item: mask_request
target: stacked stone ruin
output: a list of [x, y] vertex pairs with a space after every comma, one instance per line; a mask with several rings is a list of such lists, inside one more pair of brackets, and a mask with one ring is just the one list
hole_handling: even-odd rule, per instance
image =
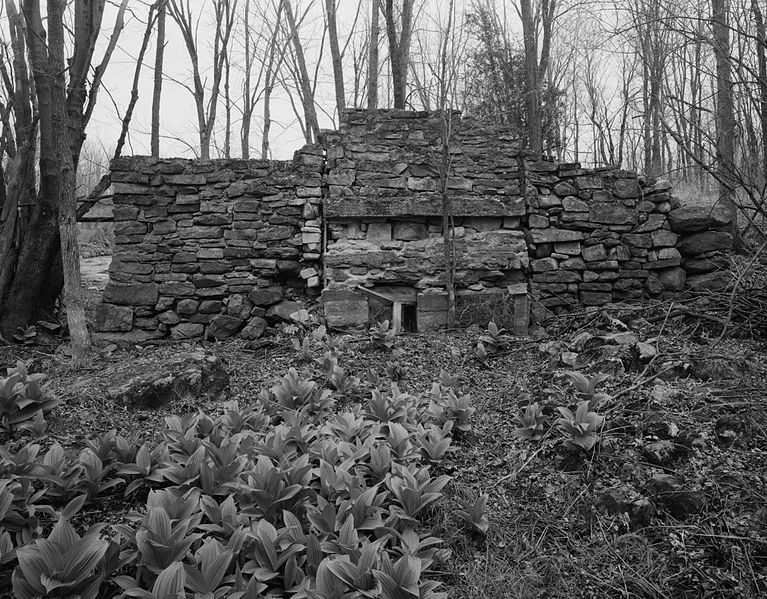
[[176, 339], [201, 337], [226, 338], [238, 333], [247, 338], [258, 338], [267, 327], [267, 319], [289, 314], [300, 306], [292, 300], [320, 292], [321, 220], [323, 149], [317, 146], [306, 146], [296, 154], [294, 161], [266, 161], [158, 159], [147, 157], [131, 157], [114, 160], [111, 165], [114, 204], [115, 246], [109, 281], [96, 314], [96, 327], [106, 339], [144, 341], [169, 336]]
[[347, 110], [338, 131], [325, 131], [319, 145], [305, 146], [292, 161], [189, 160], [134, 157], [112, 162], [116, 243], [109, 283], [98, 308], [96, 327], [108, 340], [136, 342], [162, 338], [226, 338], [237, 334], [254, 340], [273, 322], [288, 319], [304, 306], [303, 299], [322, 294], [325, 318], [330, 326], [363, 326], [371, 319], [371, 297], [391, 297], [414, 305], [418, 331], [445, 326], [447, 313], [443, 211], [448, 208], [456, 270], [457, 301], [462, 323], [486, 320], [503, 309], [506, 325], [521, 333], [527, 328], [531, 310], [538, 320], [563, 311], [677, 293], [692, 285], [706, 289], [727, 284], [721, 273], [732, 245], [727, 214], [721, 209], [679, 208], [669, 184], [619, 169], [583, 169], [577, 164], [561, 164], [523, 152], [510, 132], [450, 113]]

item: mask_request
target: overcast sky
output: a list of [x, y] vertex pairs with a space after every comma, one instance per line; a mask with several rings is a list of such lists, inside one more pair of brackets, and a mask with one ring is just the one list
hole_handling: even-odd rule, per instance
[[[145, 28], [147, 9], [143, 1], [130, 0], [129, 9], [134, 15], [126, 15], [126, 25], [104, 79], [104, 87], [87, 132], [90, 144], [111, 153], [119, 135], [121, 118], [128, 103], [136, 62]], [[194, 156], [189, 146], [197, 145], [197, 124], [194, 101], [190, 93], [177, 82], [192, 83], [189, 58], [176, 24], [169, 17], [166, 24], [165, 79], [162, 94], [161, 129], [161, 155], [166, 156]], [[140, 82], [139, 99], [130, 127], [130, 136], [123, 154], [149, 154], [149, 139], [155, 47], [154, 35], [145, 56]], [[272, 99], [272, 127], [270, 137], [273, 159], [288, 159], [305, 142], [284, 90], [277, 88]], [[309, 70], [313, 70], [316, 63], [317, 50], [324, 26], [321, 4], [315, 0], [315, 7], [301, 26], [301, 37], [306, 47]], [[214, 29], [209, 0], [195, 0], [192, 5], [198, 4], [205, 9], [200, 22], [200, 56], [204, 71], [203, 78], [211, 76], [212, 40]], [[239, 132], [241, 119], [238, 111], [241, 75], [240, 65], [232, 63], [231, 94], [235, 105], [232, 116], [232, 156], [240, 156]], [[328, 55], [320, 67], [318, 78], [318, 101], [325, 110], [332, 110], [334, 105]], [[251, 134], [252, 157], [260, 157], [262, 109], [260, 104], [254, 116]], [[113, 26], [116, 9], [109, 5], [105, 13], [102, 40], [104, 46]], [[218, 109], [216, 142], [222, 147], [225, 118], [222, 101]], [[357, 5], [357, 0], [341, 0], [341, 7], [347, 14], [338, 15], [343, 24]], [[319, 110], [320, 127], [333, 127], [331, 117]], [[240, 60], [239, 48], [235, 52], [234, 61]], [[211, 155], [216, 157], [217, 151], [212, 143]], [[253, 4], [267, 4], [262, 0], [253, 0]], [[94, 62], [101, 59], [98, 54]]]

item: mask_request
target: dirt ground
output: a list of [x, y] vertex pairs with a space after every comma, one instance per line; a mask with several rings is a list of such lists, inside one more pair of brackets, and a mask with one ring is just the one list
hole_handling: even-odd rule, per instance
[[[666, 303], [651, 306], [613, 311], [592, 310], [554, 322], [531, 338], [505, 337], [494, 353], [478, 356], [477, 343], [486, 332], [475, 327], [457, 332], [399, 335], [390, 353], [372, 346], [366, 333], [337, 334], [339, 365], [362, 379], [371, 370], [383, 380], [395, 379], [404, 392], [426, 393], [443, 369], [454, 375], [476, 409], [471, 429], [438, 472], [452, 476], [434, 533], [453, 554], [438, 573], [450, 597], [758, 597], [767, 595], [767, 350], [763, 342], [730, 338], [713, 344], [714, 336]], [[291, 366], [305, 372], [312, 369], [293, 347], [294, 328], [274, 329], [268, 342], [254, 349], [241, 342], [171, 345], [102, 352], [90, 367], [73, 373], [64, 354], [38, 347], [0, 347], [0, 366], [9, 366], [19, 357], [32, 359], [35, 368], [49, 375], [54, 393], [65, 401], [49, 415], [44, 447], [55, 441], [74, 450], [96, 435], [114, 429], [127, 438], [153, 440], [164, 425], [164, 416], [203, 410], [212, 414], [221, 408], [214, 401], [182, 397], [156, 410], [131, 410], [105, 399], [108, 387], [121, 373], [159, 369], [179, 353], [203, 346], [222, 360], [231, 378], [231, 396], [246, 404], [259, 401], [259, 392], [274, 385]], [[555, 423], [561, 406], [574, 409], [581, 397], [566, 373], [577, 370], [588, 378], [607, 373], [591, 395], [594, 411], [604, 418], [593, 449], [572, 451], [563, 445], [565, 436]], [[462, 500], [488, 493], [487, 513], [490, 525], [486, 536], [468, 530], [455, 515]], [[529, 404], [539, 404], [543, 436], [534, 440], [518, 436], [520, 414]], [[102, 518], [129, 508], [117, 494], [94, 511]], [[97, 286], [107, 260], [88, 259], [86, 275]], [[364, 386], [358, 394], [360, 402], [370, 393]]]

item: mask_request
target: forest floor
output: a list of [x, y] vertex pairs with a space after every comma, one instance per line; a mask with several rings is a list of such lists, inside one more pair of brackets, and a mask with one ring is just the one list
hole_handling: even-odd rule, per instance
[[[476, 348], [483, 331], [475, 326], [463, 331], [398, 335], [390, 352], [373, 346], [364, 332], [339, 336], [338, 362], [349, 374], [364, 378], [371, 368], [382, 381], [391, 378], [407, 393], [426, 393], [443, 369], [458, 378], [458, 388], [471, 396], [474, 413], [471, 432], [454, 441], [454, 449], [435, 471], [451, 476], [432, 531], [452, 553], [436, 572], [451, 598], [767, 597], [767, 346], [760, 341], [726, 338], [715, 344], [712, 334], [668, 303], [610, 310], [591, 310], [555, 321], [532, 337], [506, 337], [493, 355], [478, 360]], [[300, 371], [308, 368], [290, 342], [295, 329], [285, 329], [255, 350], [238, 340], [223, 343], [167, 344], [127, 350], [106, 348], [90, 366], [73, 373], [66, 355], [52, 346], [0, 347], [0, 367], [11, 366], [18, 358], [32, 359], [34, 368], [48, 375], [53, 393], [64, 402], [46, 416], [48, 424], [42, 452], [55, 441], [68, 449], [80, 449], [86, 440], [113, 429], [129, 440], [158, 438], [166, 416], [201, 410], [213, 414], [221, 410], [216, 401], [179, 399], [155, 410], [128, 409], [105, 398], [108, 386], [121, 372], [157, 369], [180, 352], [202, 346], [219, 357], [230, 377], [231, 397], [246, 405], [258, 402], [259, 391], [271, 388], [293, 367]], [[603, 419], [593, 449], [568, 449], [557, 421], [559, 407], [573, 408], [585, 397]], [[487, 493], [487, 534], [470, 530], [456, 515], [462, 501]], [[530, 404], [539, 404], [542, 436], [533, 440], [516, 435], [517, 418]], [[107, 521], [136, 506], [123, 502], [119, 488], [111, 499], [87, 512]], [[604, 372], [607, 378], [579, 396], [567, 372], [578, 371], [589, 378]]]

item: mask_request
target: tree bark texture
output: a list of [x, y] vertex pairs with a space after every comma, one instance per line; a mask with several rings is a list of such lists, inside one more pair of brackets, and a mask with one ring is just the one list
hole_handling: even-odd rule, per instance
[[719, 201], [732, 216], [733, 232], [737, 231], [737, 211], [735, 201], [735, 160], [734, 137], [736, 126], [734, 111], [732, 72], [730, 56], [729, 0], [712, 0], [712, 22], [714, 53], [716, 60], [716, 98], [717, 146], [716, 150], [719, 185]]
[[[48, 73], [51, 83], [51, 109], [53, 144], [59, 172], [59, 186], [57, 190], [58, 219], [64, 280], [64, 301], [67, 312], [67, 320], [72, 346], [72, 354], [75, 364], [81, 364], [86, 358], [90, 345], [90, 337], [87, 326], [82, 288], [80, 282], [80, 261], [76, 215], [75, 180], [75, 168], [68, 131], [69, 122], [66, 107], [67, 95], [65, 87], [64, 28], [63, 18], [67, 0], [48, 0], [48, 26], [49, 42]], [[76, 7], [76, 36], [79, 19], [92, 14], [85, 2], [77, 2]], [[74, 99], [82, 107], [85, 97]], [[80, 67], [87, 71], [89, 60]]]
[[162, 0], [158, 2], [157, 27], [157, 34], [154, 69], [151, 117], [151, 137], [150, 141], [151, 153], [152, 157], [159, 157], [160, 153], [160, 113], [163, 77], [164, 60], [165, 38], [165, 27], [167, 10], [166, 8], [167, 0]]
[[298, 74], [300, 90], [299, 91], [306, 122], [305, 135], [307, 143], [312, 143], [316, 141], [319, 134], [319, 126], [314, 99], [314, 93], [309, 76], [302, 45], [300, 39], [296, 22], [290, 0], [282, 0], [286, 18], [289, 28], [290, 34], [296, 57], [297, 66], [299, 70]]
[[405, 109], [407, 101], [407, 83], [410, 58], [410, 47], [413, 23], [413, 0], [402, 0], [402, 5], [400, 13], [400, 25], [398, 33], [394, 0], [385, 0], [384, 12], [389, 49], [391, 67], [392, 83], [395, 109]]
[[380, 24], [380, 11], [379, 0], [371, 0], [371, 21], [369, 41], [369, 56], [368, 75], [367, 98], [367, 110], [373, 110], [377, 109], [378, 99], [379, 48]]
[[339, 117], [346, 105], [345, 96], [344, 81], [341, 51], [339, 45], [337, 25], [337, 4], [336, 0], [325, 0], [325, 5], [327, 17], [329, 42], [331, 53], [335, 90], [336, 107]]

